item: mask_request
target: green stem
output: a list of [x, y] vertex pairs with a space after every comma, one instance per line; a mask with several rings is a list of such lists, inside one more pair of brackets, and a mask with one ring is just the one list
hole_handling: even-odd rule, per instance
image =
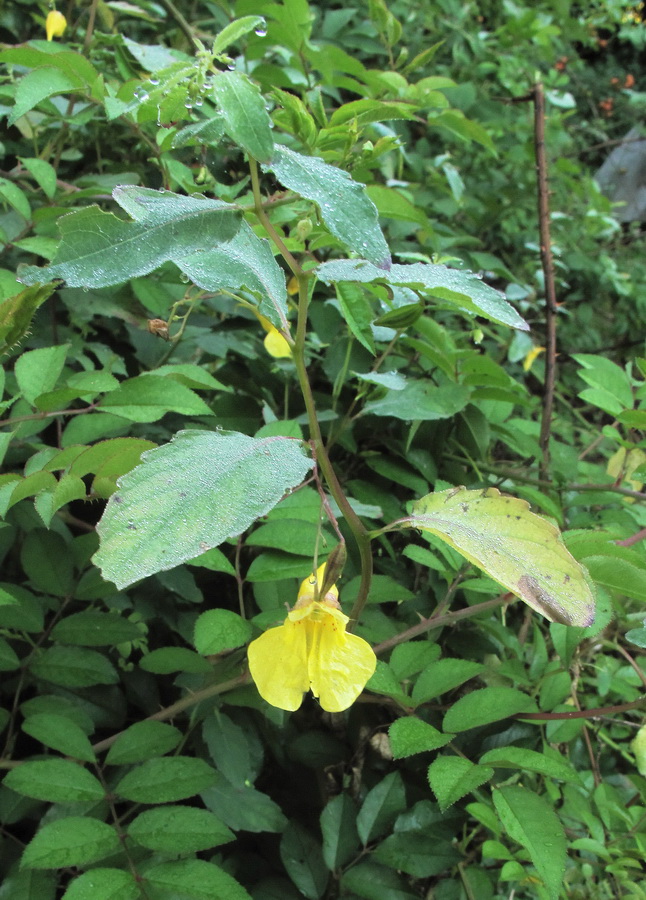
[[307, 328], [309, 273], [305, 272], [286, 246], [281, 237], [270, 221], [264, 209], [260, 187], [257, 160], [249, 158], [251, 181], [256, 215], [285, 260], [298, 282], [299, 293], [296, 333], [292, 348], [292, 354], [300, 387], [306, 408], [313, 454], [331, 493], [340, 509], [356, 541], [360, 556], [362, 576], [358, 596], [350, 614], [351, 620], [356, 621], [366, 602], [372, 578], [373, 567], [369, 533], [349, 503], [342, 489], [325, 447], [320, 428], [305, 359], [305, 344]]

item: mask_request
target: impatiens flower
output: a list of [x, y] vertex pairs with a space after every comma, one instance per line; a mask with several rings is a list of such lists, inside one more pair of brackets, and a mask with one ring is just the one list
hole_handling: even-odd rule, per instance
[[256, 314], [261, 325], [267, 334], [264, 340], [264, 346], [269, 355], [275, 358], [291, 358], [292, 354], [290, 346], [287, 340], [267, 318], [258, 313]]
[[56, 10], [51, 10], [47, 15], [45, 24], [47, 41], [51, 41], [55, 37], [61, 37], [63, 34], [67, 26], [67, 21], [64, 15], [60, 12]]
[[368, 643], [356, 635], [345, 633], [349, 618], [340, 610], [337, 587], [332, 587], [326, 594], [315, 599], [315, 593], [322, 587], [325, 569], [324, 563], [316, 573], [303, 581], [299, 590], [296, 605], [288, 614], [283, 625], [270, 629], [249, 644], [248, 655], [250, 672], [261, 696], [271, 705], [285, 710], [294, 711], [300, 707], [305, 693], [310, 690], [327, 712], [340, 712], [352, 706], [376, 668], [376, 657]]

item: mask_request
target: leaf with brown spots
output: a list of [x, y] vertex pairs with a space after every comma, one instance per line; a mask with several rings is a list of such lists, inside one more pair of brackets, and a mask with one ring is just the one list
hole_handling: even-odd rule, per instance
[[497, 489], [471, 490], [461, 487], [428, 495], [413, 504], [413, 514], [405, 520], [407, 525], [432, 533], [450, 545], [469, 561], [483, 570], [492, 578], [550, 620], [568, 625], [587, 626], [594, 622], [595, 604], [589, 576], [567, 549], [557, 528], [547, 520], [531, 512], [527, 501], [503, 495]]

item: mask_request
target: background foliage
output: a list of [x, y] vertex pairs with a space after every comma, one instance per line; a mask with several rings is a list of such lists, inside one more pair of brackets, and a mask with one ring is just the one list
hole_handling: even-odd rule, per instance
[[[9, 0], [0, 11], [0, 111], [4, 118], [0, 188], [2, 378], [0, 592], [2, 900], [339, 897], [372, 900], [645, 897], [640, 875], [646, 838], [646, 769], [641, 725], [646, 580], [644, 492], [644, 255], [640, 223], [620, 225], [592, 177], [614, 143], [638, 121], [644, 102], [637, 63], [645, 41], [640, 2], [360, 2], [348, 7], [322, 2], [68, 3], [68, 29], [58, 42], [44, 41], [45, 5]], [[385, 531], [373, 540], [375, 575], [356, 631], [375, 646], [380, 664], [363, 697], [344, 715], [325, 716], [311, 697], [291, 716], [264, 704], [246, 675], [243, 646], [295, 602], [297, 584], [339, 541], [320, 506], [321, 474], [289, 439], [309, 438], [307, 412], [293, 360], [266, 353], [263, 328], [295, 321], [297, 284], [284, 278], [290, 253], [306, 267], [325, 262], [310, 299], [306, 357], [319, 422], [344, 493], [366, 528], [378, 530], [411, 514], [410, 501], [460, 484], [512, 493], [560, 526], [571, 554], [585, 565], [596, 586], [597, 621], [587, 628], [547, 622], [431, 532]], [[550, 478], [539, 472], [545, 310], [536, 207], [534, 130], [528, 94], [537, 77], [545, 84], [559, 347]], [[453, 267], [438, 286], [378, 275], [388, 248], [399, 266], [434, 263]], [[345, 517], [338, 518], [349, 548], [340, 597], [348, 614], [360, 590], [361, 559]], [[98, 568], [96, 525], [121, 476], [133, 506], [104, 516]], [[375, 264], [377, 277], [361, 282], [338, 274], [348, 251]], [[267, 467], [246, 480], [221, 474], [246, 454]], [[284, 244], [276, 262], [254, 193], [259, 183], [269, 224]], [[127, 538], [153, 521], [160, 533], [144, 548]], [[532, 329], [518, 329], [521, 320], [484, 285], [501, 289]], [[180, 505], [199, 474], [202, 505]], [[113, 253], [115, 233], [135, 249]]]

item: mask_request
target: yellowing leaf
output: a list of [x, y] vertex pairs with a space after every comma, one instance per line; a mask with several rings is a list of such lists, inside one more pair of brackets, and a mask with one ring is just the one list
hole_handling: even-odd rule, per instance
[[[607, 473], [617, 479], [627, 482], [631, 489], [637, 491], [641, 491], [643, 486], [642, 482], [631, 478], [632, 474], [646, 462], [646, 453], [642, 450], [638, 448], [628, 450], [624, 447], [620, 447], [608, 461], [607, 468]], [[635, 503], [635, 498], [629, 497], [625, 497], [624, 501], [628, 503]]]
[[414, 503], [412, 516], [406, 522], [411, 526], [434, 534], [458, 551], [469, 561], [483, 570], [492, 578], [550, 620], [569, 625], [586, 626], [594, 621], [595, 605], [588, 575], [567, 549], [556, 526], [532, 513], [526, 501], [503, 495], [496, 489], [471, 490], [461, 487], [431, 494]]

